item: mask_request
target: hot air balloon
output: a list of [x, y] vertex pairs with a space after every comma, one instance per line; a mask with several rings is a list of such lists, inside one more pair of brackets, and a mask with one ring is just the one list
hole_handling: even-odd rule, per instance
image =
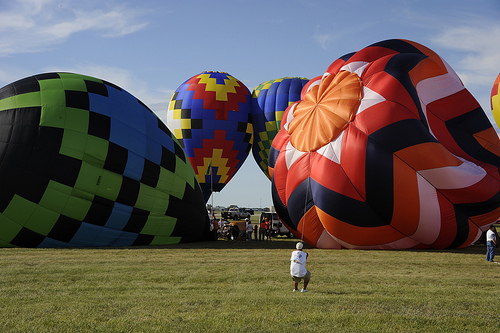
[[1, 144], [0, 149], [0, 247], [47, 247], [124, 246], [177, 243], [208, 239], [209, 221], [201, 191], [193, 170], [183, 150], [167, 128], [154, 113], [136, 98], [116, 85], [93, 77], [70, 73], [45, 73], [19, 80], [0, 89]]
[[219, 192], [230, 181], [247, 157], [252, 146], [253, 137], [252, 131], [251, 96], [247, 87], [241, 82], [226, 72], [206, 71], [192, 77], [178, 87], [171, 99], [167, 116], [167, 125], [172, 131], [184, 149], [194, 169], [202, 189], [205, 201], [209, 199], [212, 192]]
[[266, 176], [269, 178], [268, 167], [268, 161], [269, 151], [272, 141], [280, 128], [282, 114], [289, 105], [299, 100], [302, 89], [309, 80], [305, 78], [297, 77], [285, 77], [283, 78], [266, 81], [255, 88], [252, 94], [252, 110], [253, 118], [254, 140], [252, 149], [253, 155], [257, 163]]
[[297, 237], [318, 248], [395, 249], [424, 248], [456, 248], [470, 246], [500, 215], [500, 142], [485, 113], [448, 64], [431, 50], [417, 43], [404, 40], [387, 40], [369, 46], [355, 53], [339, 58], [328, 68], [319, 85], [312, 87], [300, 102], [294, 103], [284, 112], [282, 129], [273, 141], [269, 161], [274, 205], [280, 217]]
[[499, 86], [500, 80], [500, 74], [499, 74], [496, 79], [493, 85], [491, 93], [491, 108], [494, 119], [497, 125], [500, 126], [500, 84]]
[[307, 92], [314, 86], [319, 85], [323, 76], [323, 75], [319, 76], [318, 76], [308, 81], [304, 86], [301, 92], [300, 99], [301, 100], [302, 100]]

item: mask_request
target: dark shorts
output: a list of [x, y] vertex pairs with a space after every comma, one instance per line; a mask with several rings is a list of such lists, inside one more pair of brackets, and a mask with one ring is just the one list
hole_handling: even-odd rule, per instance
[[300, 277], [292, 276], [292, 280], [295, 282], [299, 282], [303, 279], [306, 280], [310, 280], [311, 276], [311, 272], [309, 271], [307, 271], [306, 275], [302, 277]]

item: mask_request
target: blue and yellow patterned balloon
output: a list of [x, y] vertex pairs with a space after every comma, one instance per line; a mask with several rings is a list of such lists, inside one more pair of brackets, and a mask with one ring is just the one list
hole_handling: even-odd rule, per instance
[[255, 88], [252, 94], [252, 110], [254, 126], [254, 142], [252, 150], [254, 158], [261, 169], [269, 179], [268, 164], [269, 151], [273, 140], [279, 130], [282, 116], [286, 108], [293, 103], [301, 99], [301, 92], [303, 87], [309, 80], [305, 78], [297, 77], [282, 77], [284, 78], [266, 81]]
[[233, 177], [248, 156], [252, 145], [253, 138], [251, 104], [251, 94], [247, 87], [240, 81], [226, 72], [212, 71], [206, 71], [192, 77], [179, 86], [171, 99], [167, 116], [167, 124], [181, 144], [195, 171], [206, 202], [208, 200], [212, 192], [220, 192]]

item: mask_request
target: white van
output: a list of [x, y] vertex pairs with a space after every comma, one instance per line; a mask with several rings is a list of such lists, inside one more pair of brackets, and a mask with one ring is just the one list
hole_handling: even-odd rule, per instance
[[286, 225], [282, 223], [278, 216], [279, 215], [275, 212], [262, 212], [259, 219], [259, 223], [263, 221], [266, 217], [271, 221], [271, 236], [274, 237], [279, 235], [280, 236], [282, 235], [291, 238], [293, 235], [286, 226]]

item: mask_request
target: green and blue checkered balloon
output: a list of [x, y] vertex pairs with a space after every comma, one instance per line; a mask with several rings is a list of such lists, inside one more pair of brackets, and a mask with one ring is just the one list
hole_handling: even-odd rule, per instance
[[87, 76], [69, 73], [46, 73], [19, 80], [0, 89], [0, 247], [68, 247], [153, 245], [197, 241], [208, 238], [209, 222], [202, 193], [193, 169], [180, 145], [160, 119], [145, 105], [126, 91], [106, 81]]

